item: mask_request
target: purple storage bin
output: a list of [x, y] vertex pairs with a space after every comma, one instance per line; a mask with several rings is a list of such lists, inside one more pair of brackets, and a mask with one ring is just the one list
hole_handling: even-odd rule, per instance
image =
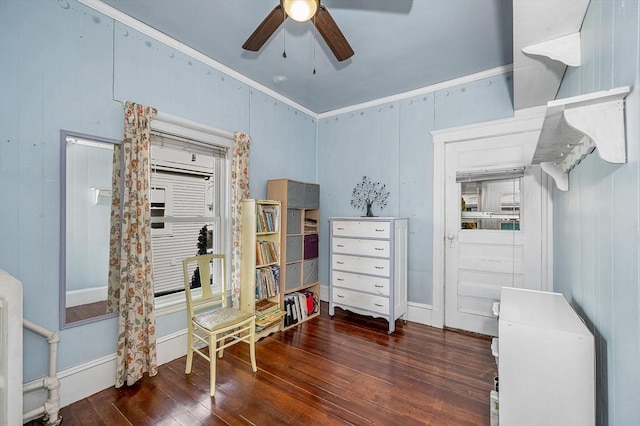
[[318, 257], [318, 235], [316, 234], [304, 235], [304, 259], [310, 259]]

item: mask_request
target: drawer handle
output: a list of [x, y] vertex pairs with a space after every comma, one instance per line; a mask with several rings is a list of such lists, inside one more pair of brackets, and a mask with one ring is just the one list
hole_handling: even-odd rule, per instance
[[344, 279], [340, 278], [336, 278], [337, 281], [344, 281]]
[[375, 306], [379, 307], [383, 307], [383, 305], [382, 304], [374, 303]]
[[380, 266], [375, 266], [375, 269], [379, 269], [380, 270], [385, 268], [381, 266]]
[[345, 246], [341, 244], [337, 244], [337, 247], [339, 247], [343, 248]]
[[384, 286], [385, 285], [380, 285], [376, 284], [375, 286], [374, 284], [374, 287], [379, 288], [383, 288]]
[[335, 295], [339, 298], [344, 298], [344, 296], [339, 294]]
[[376, 227], [375, 231], [378, 232], [384, 232], [384, 229], [377, 229]]
[[336, 263], [338, 264], [342, 264], [341, 265], [345, 263], [341, 261], [337, 261]]
[[342, 227], [337, 227], [337, 230], [343, 230], [346, 228]]
[[376, 247], [375, 250], [378, 251], [384, 251], [384, 248], [380, 248]]

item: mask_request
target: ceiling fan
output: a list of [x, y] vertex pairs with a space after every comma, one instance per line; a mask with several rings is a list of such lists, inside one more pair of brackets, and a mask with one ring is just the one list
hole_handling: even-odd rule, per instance
[[280, 0], [280, 4], [275, 7], [260, 24], [244, 43], [242, 47], [246, 50], [255, 51], [259, 51], [266, 42], [285, 20], [289, 17], [297, 21], [302, 22], [312, 19], [314, 25], [333, 53], [338, 61], [343, 61], [353, 56], [354, 52], [341, 31], [325, 7], [320, 4], [320, 0]]

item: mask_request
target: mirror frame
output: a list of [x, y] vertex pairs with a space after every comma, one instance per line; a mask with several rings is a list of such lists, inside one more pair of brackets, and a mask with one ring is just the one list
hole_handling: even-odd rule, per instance
[[66, 241], [67, 197], [67, 137], [75, 137], [105, 143], [117, 145], [122, 145], [123, 141], [102, 137], [71, 131], [60, 129], [60, 231], [59, 276], [59, 329], [61, 330], [82, 325], [99, 321], [117, 316], [117, 312], [104, 314], [70, 323], [66, 322], [66, 264], [67, 256], [66, 251], [67, 245]]

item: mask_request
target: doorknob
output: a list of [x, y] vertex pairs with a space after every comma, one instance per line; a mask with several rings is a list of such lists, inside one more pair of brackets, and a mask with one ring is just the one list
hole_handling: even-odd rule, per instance
[[447, 239], [449, 240], [450, 246], [451, 247], [453, 247], [453, 243], [455, 238], [455, 235], [451, 233], [447, 235]]

